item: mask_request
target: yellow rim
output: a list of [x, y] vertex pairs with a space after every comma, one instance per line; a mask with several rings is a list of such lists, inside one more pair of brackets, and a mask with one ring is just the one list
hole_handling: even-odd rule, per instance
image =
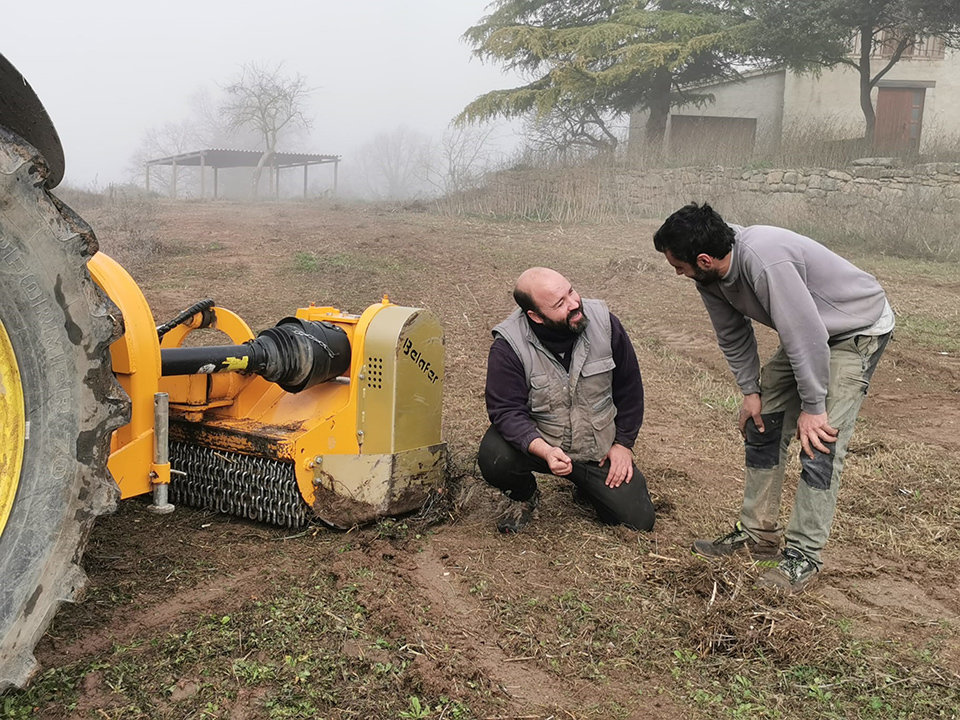
[[0, 323], [0, 534], [5, 528], [13, 503], [20, 477], [25, 444], [26, 425], [23, 392], [19, 370], [10, 339], [1, 320]]

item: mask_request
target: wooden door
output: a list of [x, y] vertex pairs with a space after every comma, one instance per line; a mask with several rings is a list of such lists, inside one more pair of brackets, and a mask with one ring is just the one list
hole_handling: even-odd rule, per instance
[[919, 151], [920, 137], [925, 90], [921, 88], [893, 88], [881, 87], [878, 91], [876, 115], [875, 148], [890, 151]]

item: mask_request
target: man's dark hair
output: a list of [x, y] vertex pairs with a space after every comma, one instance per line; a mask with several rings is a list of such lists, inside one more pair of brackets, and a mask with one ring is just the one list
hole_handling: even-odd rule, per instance
[[663, 253], [669, 250], [672, 256], [682, 262], [695, 265], [697, 256], [703, 253], [720, 260], [729, 253], [734, 244], [735, 232], [710, 205], [705, 203], [701, 206], [691, 203], [671, 214], [654, 235], [654, 245], [656, 250]]
[[531, 310], [540, 315], [540, 312], [532, 298], [529, 294], [515, 287], [513, 294], [513, 297], [523, 313], [526, 314], [526, 312]]

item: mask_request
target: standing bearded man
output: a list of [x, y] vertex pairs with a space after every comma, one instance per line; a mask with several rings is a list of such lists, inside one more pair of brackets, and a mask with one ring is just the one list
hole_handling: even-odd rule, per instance
[[[692, 551], [705, 556], [725, 556], [745, 549], [757, 560], [771, 559], [777, 564], [760, 576], [760, 583], [789, 593], [798, 592], [816, 578], [822, 565], [821, 554], [831, 529], [845, 454], [869, 381], [890, 338], [896, 321], [878, 280], [810, 238], [773, 226], [743, 227], [726, 223], [710, 206], [693, 203], [672, 214], [654, 236], [654, 244], [679, 275], [695, 280], [720, 345], [744, 397], [738, 423], [745, 440], [745, 479], [742, 512], [732, 531], [714, 540], [695, 540]], [[790, 441], [796, 435], [801, 442], [801, 476], [792, 513], [785, 534], [779, 522], [781, 494]], [[775, 329], [780, 337], [780, 348], [761, 369], [751, 319]]]

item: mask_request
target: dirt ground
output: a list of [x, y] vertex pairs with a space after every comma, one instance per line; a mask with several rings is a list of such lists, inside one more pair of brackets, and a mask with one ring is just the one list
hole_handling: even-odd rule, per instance
[[[960, 427], [960, 289], [956, 269], [887, 258], [853, 258], [880, 278], [907, 329], [895, 337], [875, 376], [854, 442], [821, 583], [800, 598], [769, 598], [751, 584], [757, 571], [741, 560], [715, 565], [689, 555], [691, 539], [724, 530], [735, 520], [740, 498], [742, 449], [735, 426], [737, 394], [692, 283], [676, 276], [650, 243], [657, 222], [575, 226], [443, 217], [417, 207], [161, 204], [156, 220], [161, 253], [143, 258], [122, 246], [111, 223], [89, 216], [107, 252], [126, 257], [159, 322], [205, 296], [238, 312], [257, 330], [311, 301], [358, 313], [387, 293], [394, 303], [429, 308], [439, 316], [447, 334], [443, 433], [450, 449], [452, 502], [441, 522], [427, 526], [410, 517], [344, 533], [317, 527], [301, 535], [188, 508], [158, 519], [138, 500], [123, 501], [117, 514], [99, 520], [83, 562], [90, 581], [85, 601], [64, 608], [36, 652], [43, 667], [74, 675], [64, 699], [37, 699], [35, 710], [40, 717], [387, 717], [584, 718], [787, 717], [814, 702], [811, 687], [830, 694], [837, 717], [860, 705], [844, 680], [828, 687], [815, 681], [854, 647], [866, 648], [857, 693], [892, 706], [890, 683], [911, 688], [943, 717], [957, 717], [956, 695], [944, 690], [960, 684], [960, 558], [958, 554]], [[635, 451], [658, 509], [658, 524], [649, 535], [601, 526], [572, 501], [562, 480], [543, 478], [544, 503], [528, 533], [500, 537], [493, 525], [498, 499], [477, 477], [473, 459], [486, 422], [482, 391], [491, 327], [512, 311], [512, 281], [531, 264], [564, 271], [584, 297], [602, 297], [623, 322], [637, 350], [646, 390], [646, 416]], [[263, 667], [295, 663], [297, 651], [244, 648], [251, 626], [236, 628], [241, 647], [228, 649], [231, 690], [207, 674], [204, 663], [170, 665], [161, 652], [169, 638], [201, 638], [211, 619], [254, 618], [265, 597], [277, 606], [301, 596], [327, 598], [325, 582], [349, 607], [324, 600], [297, 606], [330, 627], [309, 642], [339, 658], [340, 675], [302, 681], [329, 685], [330, 699], [313, 699], [312, 710], [278, 712], [279, 681], [247, 682], [237, 669], [257, 658]], [[155, 666], [157, 682], [139, 680], [139, 692], [118, 684], [112, 667], [129, 659]], [[772, 351], [776, 337], [764, 330], [761, 349]], [[761, 699], [759, 676], [770, 679]]]

